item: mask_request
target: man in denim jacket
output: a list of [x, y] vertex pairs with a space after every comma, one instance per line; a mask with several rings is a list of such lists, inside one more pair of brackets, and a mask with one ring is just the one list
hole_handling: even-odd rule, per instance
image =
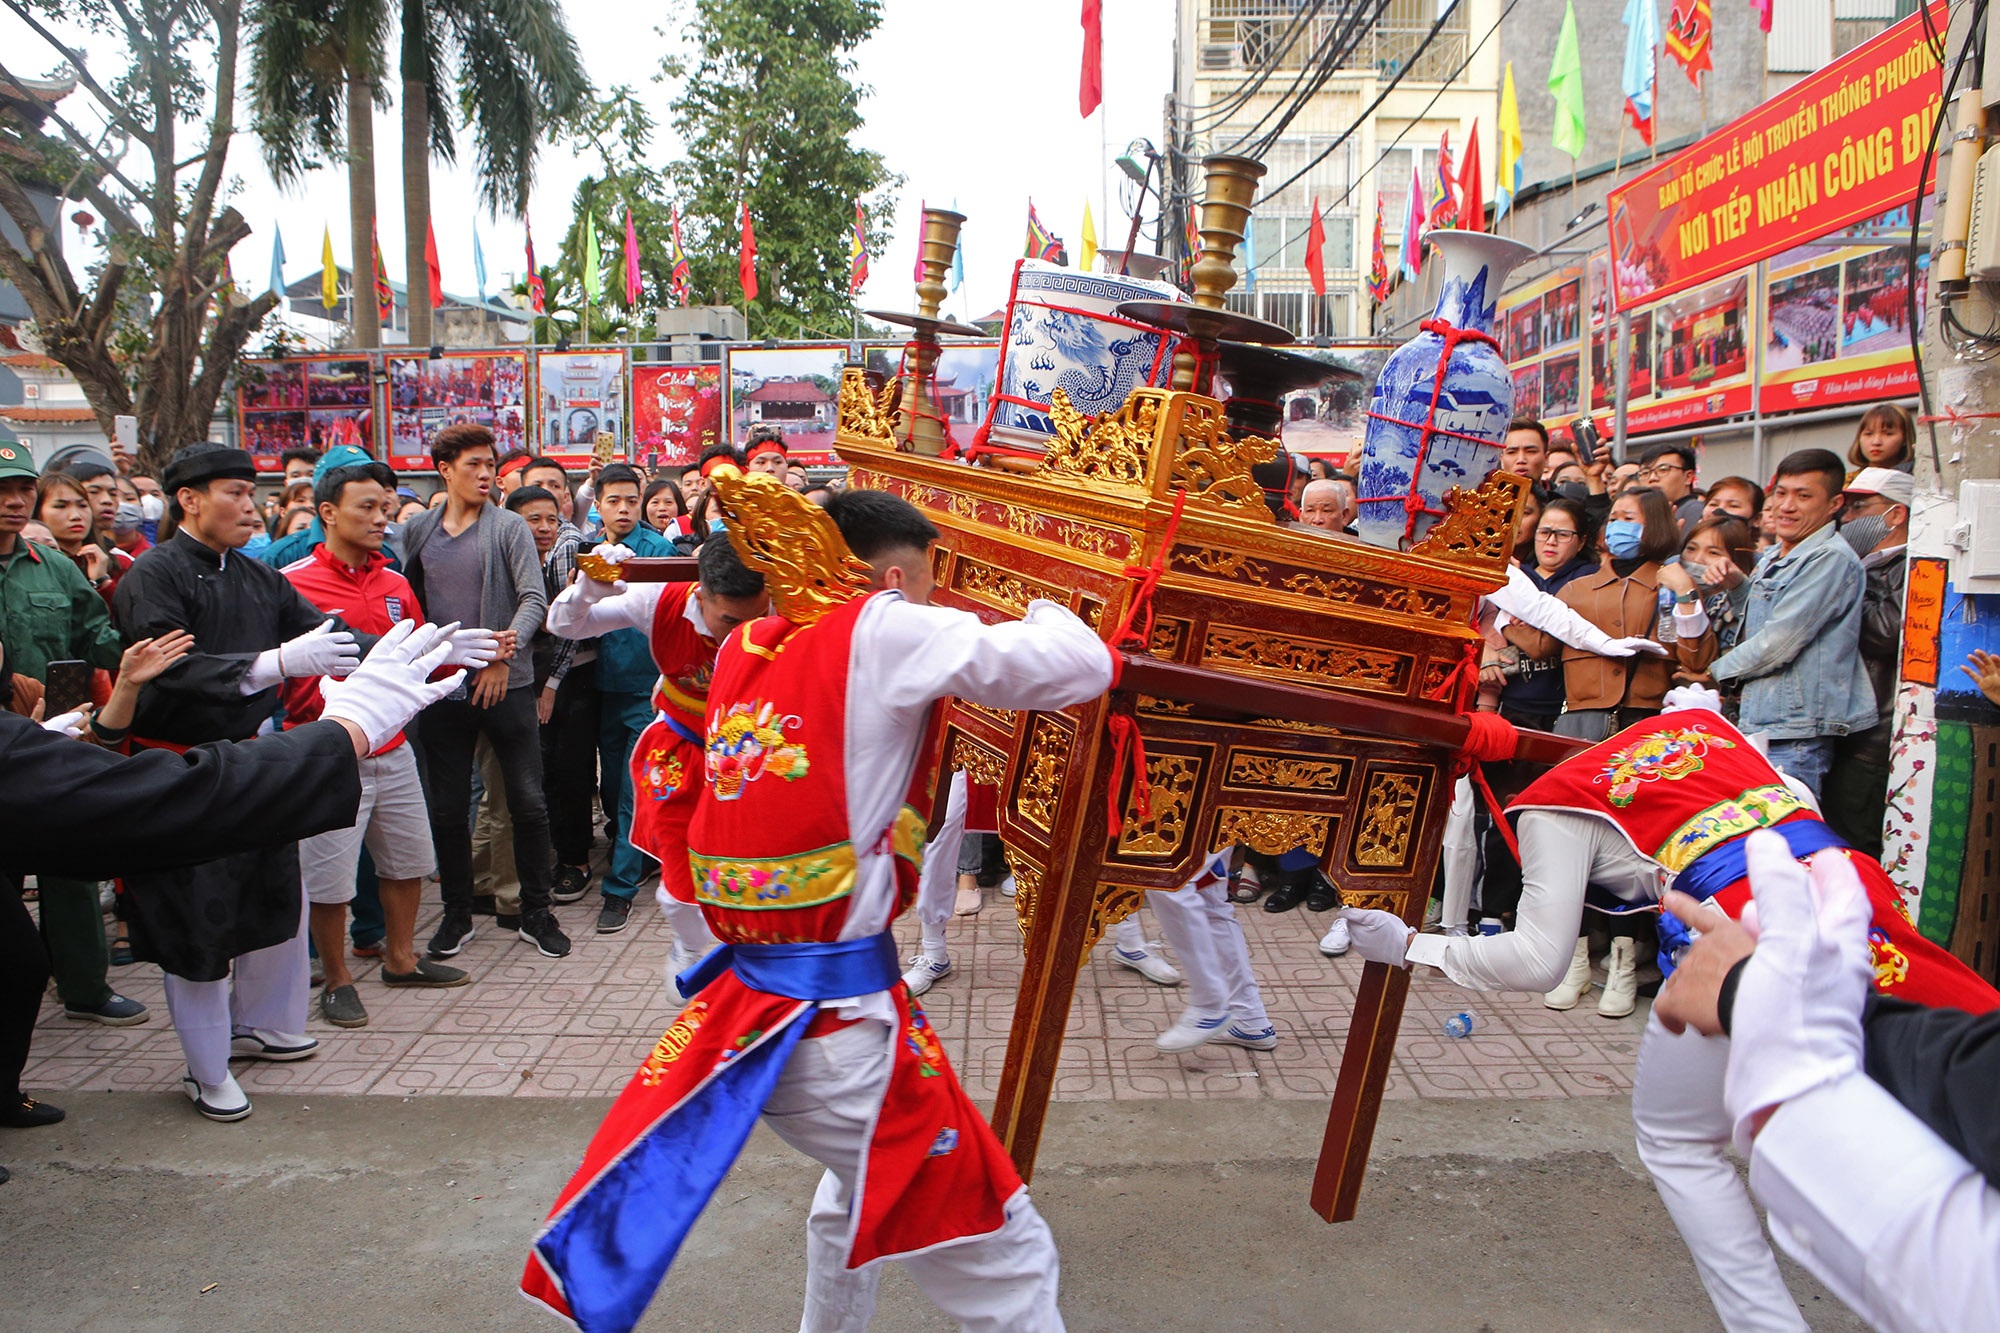
[[1876, 701], [1859, 648], [1865, 578], [1858, 556], [1836, 534], [1835, 522], [1842, 505], [1845, 468], [1838, 456], [1821, 448], [1790, 453], [1779, 465], [1767, 503], [1779, 542], [1761, 558], [1752, 578], [1743, 635], [1737, 646], [1714, 662], [1709, 671], [1717, 681], [1736, 683], [1741, 688], [1740, 729], [1768, 736], [1770, 760], [1820, 795], [1836, 739], [1867, 728], [1876, 722]]

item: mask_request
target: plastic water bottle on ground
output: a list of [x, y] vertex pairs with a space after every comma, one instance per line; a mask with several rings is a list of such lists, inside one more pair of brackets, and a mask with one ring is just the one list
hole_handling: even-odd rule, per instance
[[1462, 1039], [1470, 1035], [1475, 1025], [1475, 1018], [1473, 1013], [1462, 1011], [1447, 1018], [1442, 1025], [1444, 1033], [1449, 1037]]

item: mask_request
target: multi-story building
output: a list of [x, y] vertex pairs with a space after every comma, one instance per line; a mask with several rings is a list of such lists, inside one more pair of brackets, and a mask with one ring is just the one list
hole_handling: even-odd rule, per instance
[[[1501, 0], [1456, 0], [1433, 36], [1439, 6], [1432, 0], [1389, 0], [1386, 8], [1356, 0], [1179, 0], [1174, 93], [1169, 113], [1170, 226], [1176, 225], [1173, 208], [1200, 194], [1199, 158], [1211, 152], [1249, 152], [1268, 167], [1249, 236], [1238, 258], [1239, 283], [1228, 299], [1233, 308], [1285, 326], [1306, 338], [1366, 336], [1371, 330], [1366, 286], [1377, 201], [1381, 203], [1386, 249], [1393, 256], [1402, 238], [1413, 174], [1435, 181], [1441, 140], [1449, 133], [1455, 168], [1473, 121], [1478, 120], [1489, 177], [1501, 65], [1498, 42], [1488, 39], [1500, 17]], [[1314, 199], [1318, 199], [1325, 230], [1326, 296], [1315, 297], [1304, 263]]]

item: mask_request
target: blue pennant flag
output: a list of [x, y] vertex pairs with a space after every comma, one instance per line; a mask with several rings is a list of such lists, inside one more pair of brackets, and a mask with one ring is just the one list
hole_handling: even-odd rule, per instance
[[479, 235], [475, 222], [473, 241], [473, 255], [479, 302], [484, 303], [487, 299], [487, 273]]
[[284, 297], [284, 281], [282, 273], [285, 256], [281, 232], [274, 222], [274, 235], [269, 274], [269, 290], [282, 301]]

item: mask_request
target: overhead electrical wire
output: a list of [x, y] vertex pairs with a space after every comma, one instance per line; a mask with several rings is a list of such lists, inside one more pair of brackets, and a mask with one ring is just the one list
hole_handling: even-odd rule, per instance
[[[1270, 150], [1301, 111], [1312, 101], [1359, 47], [1361, 40], [1389, 8], [1391, 0], [1378, 0], [1371, 14], [1365, 1], [1354, 5], [1346, 14], [1345, 22], [1329, 30], [1326, 40], [1314, 54], [1310, 65], [1302, 67], [1290, 90], [1223, 152], [1233, 152], [1249, 144], [1248, 155], [1258, 157]], [[1269, 131], [1258, 136], [1259, 129], [1282, 109], [1282, 115]], [[1300, 86], [1310, 73], [1313, 82], [1301, 91]]]
[[1255, 96], [1326, 4], [1328, 0], [1310, 0], [1310, 4], [1293, 19], [1281, 44], [1272, 50], [1268, 58], [1260, 59], [1257, 70], [1240, 85], [1198, 112], [1190, 113], [1188, 123], [1191, 131], [1196, 127], [1207, 128], [1220, 123]]

